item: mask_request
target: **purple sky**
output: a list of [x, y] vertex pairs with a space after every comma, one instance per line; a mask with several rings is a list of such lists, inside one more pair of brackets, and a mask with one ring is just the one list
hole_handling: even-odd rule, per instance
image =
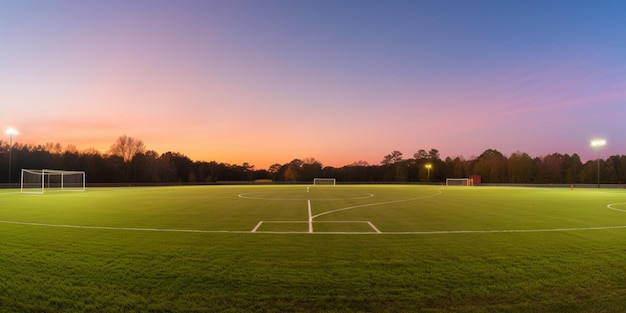
[[442, 156], [477, 156], [487, 149], [495, 149], [507, 155], [520, 150], [535, 157], [553, 153], [579, 154], [584, 161], [596, 156], [588, 141], [598, 136], [608, 140], [601, 156], [626, 154], [626, 1], [295, 1], [195, 1], [4, 1], [0, 2], [0, 128], [15, 127], [21, 132], [13, 140], [29, 144], [59, 143], [83, 149], [94, 148], [104, 153], [121, 134], [143, 140], [149, 150], [180, 152], [195, 160], [253, 164], [259, 169], [300, 158], [314, 157], [325, 165], [340, 166], [361, 160], [377, 165], [385, 155], [399, 149], [408, 158], [420, 149], [438, 149]]

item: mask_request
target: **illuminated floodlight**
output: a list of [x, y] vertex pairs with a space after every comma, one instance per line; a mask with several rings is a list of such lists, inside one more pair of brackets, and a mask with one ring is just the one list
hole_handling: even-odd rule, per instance
[[597, 187], [600, 188], [600, 149], [607, 144], [605, 139], [594, 139], [590, 141], [591, 147], [595, 148], [597, 151]]
[[606, 140], [602, 139], [593, 139], [595, 140], [591, 140], [591, 146], [595, 148], [599, 148], [606, 145]]
[[432, 167], [432, 164], [426, 164], [425, 167], [427, 169], [428, 177], [427, 175], [428, 179], [428, 182], [430, 182], [430, 171]]
[[5, 134], [10, 136], [17, 135], [20, 133], [14, 128], [10, 127], [5, 130]]
[[14, 128], [10, 127], [5, 130], [5, 134], [9, 136], [10, 139], [9, 144], [9, 176], [8, 174], [9, 185], [11, 182], [11, 170], [12, 150], [12, 139], [14, 135], [18, 135], [20, 133]]

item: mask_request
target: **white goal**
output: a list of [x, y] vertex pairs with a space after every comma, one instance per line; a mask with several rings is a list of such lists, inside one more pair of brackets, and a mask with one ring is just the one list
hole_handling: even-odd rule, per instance
[[22, 169], [21, 176], [21, 193], [35, 193], [42, 194], [48, 191], [85, 191], [85, 171], [79, 171], [56, 170], [44, 169], [38, 170], [28, 169]]
[[314, 178], [313, 185], [335, 185], [336, 183], [336, 182], [335, 178]]
[[446, 181], [446, 186], [473, 186], [473, 180], [470, 178], [447, 178]]

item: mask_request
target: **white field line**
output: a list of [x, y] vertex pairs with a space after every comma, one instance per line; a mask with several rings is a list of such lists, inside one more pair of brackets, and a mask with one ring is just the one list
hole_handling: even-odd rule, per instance
[[328, 223], [326, 224], [335, 223], [339, 224], [342, 223], [360, 223], [364, 224], [368, 223], [368, 221], [350, 220], [339, 220], [337, 221], [314, 221], [314, 223], [320, 223], [318, 224]]
[[[618, 226], [595, 227], [573, 228], [534, 229], [500, 230], [463, 230], [441, 231], [419, 231], [397, 232], [313, 232], [313, 234], [376, 234], [399, 235], [428, 235], [451, 234], [470, 234], [493, 233], [526, 233], [549, 232], [583, 231], [621, 229], [626, 229], [626, 225]], [[37, 226], [67, 228], [80, 229], [109, 230], [124, 231], [170, 232], [189, 233], [256, 233], [279, 234], [310, 234], [309, 232], [271, 231], [257, 231], [253, 232], [249, 231], [210, 230], [176, 229], [154, 228], [111, 227], [101, 226], [66, 225], [67, 224], [51, 224], [27, 222], [4, 221], [0, 219], [0, 223], [18, 225]], [[263, 221], [259, 223], [306, 223], [306, 221]], [[349, 221], [337, 221], [340, 222], [351, 222]]]
[[[259, 221], [256, 225], [250, 232], [254, 233], [255, 231], [256, 233], [261, 226], [261, 225], [265, 223], [266, 224], [276, 223], [280, 224], [285, 223], [308, 223], [305, 221], [295, 221], [291, 220], [293, 221]], [[263, 231], [258, 231], [261, 232]]]
[[276, 220], [272, 221], [263, 221], [263, 223], [308, 223], [308, 221], [299, 221], [295, 220], [281, 221]]
[[373, 203], [348, 207], [332, 210], [331, 210], [314, 215], [312, 218], [316, 218], [320, 216], [333, 213], [352, 209], [364, 207], [374, 206], [388, 204], [404, 202], [412, 201], [422, 199], [428, 198], [440, 195], [443, 192], [439, 191], [435, 194], [420, 197], [398, 200], [383, 202]]
[[380, 233], [382, 232], [369, 221], [366, 222], [374, 229], [376, 233]]
[[[310, 217], [310, 221], [260, 221], [252, 231], [207, 230], [181, 229], [153, 228], [116, 227], [98, 226], [71, 225], [63, 224], [52, 224], [28, 222], [21, 222], [0, 220], [0, 223], [18, 225], [37, 226], [67, 228], [80, 229], [135, 231], [162, 232], [199, 233], [255, 233], [278, 234], [310, 234], [311, 232], [295, 232], [283, 231], [279, 232], [271, 231], [258, 231], [258, 228], [264, 223], [312, 223], [312, 219], [318, 216], [344, 210], [360, 207], [409, 201], [438, 195], [438, 194], [423, 197], [357, 206], [324, 212]], [[439, 231], [417, 231], [395, 232], [380, 232], [372, 223], [367, 222], [377, 232], [312, 232], [314, 234], [340, 234], [345, 235], [352, 234], [356, 235], [363, 234], [411, 235], [428, 235], [451, 234], [474, 234], [497, 233], [526, 233], [549, 232], [587, 231], [598, 230], [626, 229], [626, 225], [571, 228], [531, 229], [488, 230], [461, 230]], [[613, 203], [606, 206], [609, 209], [626, 213], [626, 210], [618, 209], [612, 206], [626, 203]], [[360, 222], [358, 221], [324, 221], [324, 223], [333, 222]], [[323, 223], [321, 221], [316, 223]]]
[[[296, 201], [307, 200], [308, 196], [304, 197], [290, 198], [275, 198], [255, 197], [254, 194], [264, 194], [261, 192], [252, 192], [250, 193], [246, 193], [238, 194], [238, 197], [244, 199], [260, 200], [275, 201]], [[348, 198], [330, 198], [316, 199], [323, 201], [335, 201], [354, 200], [371, 198], [376, 195], [369, 193], [363, 193], [363, 196], [360, 196]], [[306, 192], [300, 191], [293, 191], [292, 194], [297, 193], [303, 194]]]
[[259, 227], [263, 224], [263, 221], [259, 221], [257, 225], [253, 228], [251, 232], [253, 232], [253, 233], [257, 231]]
[[626, 204], [626, 203], [612, 203], [608, 205], [607, 204], [607, 208], [608, 208], [615, 211], [625, 212], [626, 214], [626, 210], [624, 209], [618, 209], [613, 207], [614, 205], [625, 204]]
[[0, 195], [12, 195], [24, 193], [25, 192], [21, 192], [17, 191], [19, 192], [0, 192]]
[[442, 231], [426, 231], [404, 232], [386, 232], [381, 234], [405, 234], [420, 235], [453, 234], [468, 234], [491, 233], [527, 233], [550, 232], [556, 232], [579, 231], [601, 230], [620, 229], [626, 229], [626, 225], [622, 225], [618, 226], [592, 227], [570, 228], [564, 228], [542, 229], [523, 229], [501, 230], [464, 230]]
[[[353, 223], [367, 224], [377, 233], [383, 233], [370, 221], [350, 221], [344, 220], [346, 221], [317, 221], [313, 223], [321, 223], [319, 224], [326, 223], [333, 223], [338, 224], [342, 223], [346, 224]], [[370, 232], [323, 232], [326, 233], [372, 233]]]
[[[622, 229], [626, 229], [626, 225], [620, 226], [595, 227], [577, 228], [566, 228], [544, 229], [530, 229], [526, 230], [522, 229], [514, 230], [469, 230], [447, 231], [430, 231], [386, 232], [341, 232], [337, 231], [327, 232], [323, 232], [317, 231], [311, 234], [322, 235], [439, 235], [472, 234], [508, 233], [528, 233], [551, 232], [560, 232], [583, 231], [603, 230]], [[307, 232], [284, 232], [266, 231], [258, 233], [277, 234], [310, 234]]]
[[307, 200], [308, 206], [308, 231], [309, 233], [313, 233], [313, 221], [311, 205], [311, 199]]

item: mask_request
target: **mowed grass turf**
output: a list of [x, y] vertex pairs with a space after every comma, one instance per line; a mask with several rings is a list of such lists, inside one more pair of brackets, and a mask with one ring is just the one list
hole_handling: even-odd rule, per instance
[[124, 188], [95, 188], [79, 193], [51, 193], [43, 195], [23, 195], [0, 190], [0, 311], [7, 312], [452, 312], [623, 312], [626, 301], [626, 194], [625, 190], [528, 188], [388, 186], [318, 186], [292, 185], [288, 186], [228, 186]]

